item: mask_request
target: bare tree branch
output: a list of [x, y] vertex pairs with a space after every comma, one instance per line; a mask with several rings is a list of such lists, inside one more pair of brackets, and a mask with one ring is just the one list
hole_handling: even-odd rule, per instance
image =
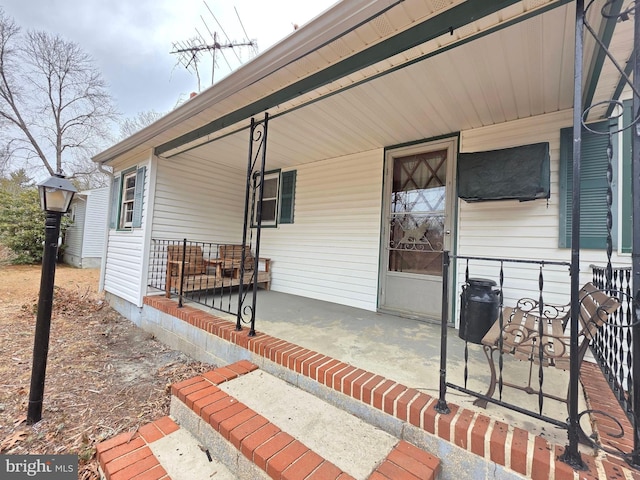
[[149, 111], [145, 111], [139, 112], [133, 117], [126, 118], [120, 122], [120, 140], [124, 139], [130, 136], [161, 118], [163, 114], [150, 109]]
[[72, 168], [80, 167], [79, 173], [86, 176], [90, 169], [98, 169], [90, 162], [79, 165], [77, 156], [89, 155], [106, 138], [110, 136], [109, 129], [117, 115], [105, 82], [90, 57], [75, 43], [44, 31], [31, 31], [23, 34], [17, 24], [0, 9], [0, 122], [7, 126], [0, 142], [10, 140], [22, 140], [20, 149], [15, 149], [10, 157], [21, 158], [26, 161], [37, 158], [50, 174], [67, 170], [70, 175], [76, 173]]

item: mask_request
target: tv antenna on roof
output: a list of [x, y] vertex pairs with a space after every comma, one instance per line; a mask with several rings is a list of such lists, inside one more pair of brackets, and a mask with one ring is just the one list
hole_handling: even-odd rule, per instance
[[[196, 29], [197, 36], [185, 41], [173, 42], [173, 50], [169, 53], [178, 55], [178, 63], [182, 64], [186, 69], [195, 73], [198, 83], [198, 92], [201, 92], [201, 81], [198, 63], [202, 61], [202, 56], [206, 54], [211, 54], [212, 59], [211, 80], [211, 86], [214, 82], [215, 68], [217, 60], [216, 55], [219, 50], [230, 69], [232, 68], [224, 53], [224, 49], [231, 49], [240, 63], [243, 63], [235, 49], [237, 47], [252, 47], [254, 53], [257, 53], [257, 42], [254, 40], [244, 40], [240, 42], [232, 42], [205, 1], [205, 5], [228, 41], [221, 43], [217, 32], [212, 32], [203, 17], [201, 16], [204, 25], [212, 39], [213, 43], [207, 42], [202, 34]], [[235, 10], [242, 29], [247, 38], [247, 35], [237, 10]]]

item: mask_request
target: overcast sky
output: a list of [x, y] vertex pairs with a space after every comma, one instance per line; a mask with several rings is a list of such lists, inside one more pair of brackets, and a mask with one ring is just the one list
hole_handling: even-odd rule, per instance
[[[206, 0], [210, 11], [202, 0], [0, 0], [0, 6], [23, 28], [49, 31], [77, 43], [93, 57], [110, 88], [118, 109], [126, 116], [132, 116], [141, 111], [153, 110], [164, 113], [174, 108], [179, 100], [188, 98], [189, 93], [198, 89], [197, 77], [178, 64], [179, 56], [170, 54], [175, 42], [183, 42], [202, 34], [208, 42], [212, 43], [211, 33], [218, 32], [220, 43], [246, 41], [245, 30], [250, 40], [256, 40], [260, 53], [292, 32], [294, 24], [303, 25], [334, 4], [337, 0]], [[225, 58], [218, 54], [215, 77], [216, 82], [228, 74], [231, 68], [236, 69], [240, 62], [232, 50], [224, 49]], [[199, 64], [202, 90], [211, 84], [211, 61], [209, 56]], [[246, 62], [253, 54], [250, 48], [234, 49], [242, 61]]]

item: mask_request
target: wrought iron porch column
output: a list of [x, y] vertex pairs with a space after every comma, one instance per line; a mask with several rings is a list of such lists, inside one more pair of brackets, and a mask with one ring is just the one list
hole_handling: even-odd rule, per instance
[[574, 71], [573, 126], [573, 158], [572, 167], [573, 171], [572, 196], [572, 230], [570, 280], [571, 285], [570, 348], [570, 360], [568, 437], [569, 443], [560, 459], [575, 469], [584, 470], [586, 467], [578, 450], [579, 436], [578, 395], [579, 362], [578, 355], [578, 340], [577, 336], [578, 328], [579, 302], [580, 222], [580, 184], [581, 162], [582, 110], [583, 33], [584, 24], [584, 0], [576, 0]]
[[437, 403], [434, 408], [439, 414], [448, 414], [451, 412], [446, 402], [446, 371], [447, 349], [447, 341], [448, 319], [449, 307], [448, 303], [449, 295], [449, 280], [450, 254], [448, 250], [444, 250], [443, 255], [442, 293], [441, 333], [440, 369], [439, 376], [440, 380], [439, 389], [439, 398]]
[[[264, 121], [255, 122], [255, 118], [251, 118], [245, 197], [244, 219], [240, 271], [240, 277], [238, 295], [238, 305], [236, 327], [236, 331], [242, 330], [243, 314], [250, 313], [250, 327], [249, 336], [255, 336], [255, 316], [257, 301], [258, 277], [261, 232], [264, 173], [266, 162], [267, 133], [269, 114], [265, 113]], [[246, 295], [244, 288], [244, 283], [246, 252], [247, 244], [251, 248], [252, 231], [254, 227], [256, 233], [255, 244], [255, 253], [253, 271], [251, 304], [244, 306]], [[253, 210], [250, 206], [254, 199], [256, 192], [250, 193], [257, 186], [257, 196], [255, 219], [255, 228], [253, 224]], [[254, 175], [258, 176], [258, 183], [254, 186]], [[260, 159], [259, 170], [255, 170], [259, 157]], [[254, 144], [257, 144], [257, 148], [254, 152]]]

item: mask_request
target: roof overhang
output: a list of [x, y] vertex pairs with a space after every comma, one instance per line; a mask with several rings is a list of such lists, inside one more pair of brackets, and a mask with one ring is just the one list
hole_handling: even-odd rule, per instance
[[160, 134], [177, 127], [221, 101], [239, 93], [245, 88], [299, 60], [309, 53], [322, 47], [332, 38], [337, 38], [376, 17], [404, 0], [368, 0], [360, 1], [340, 2], [246, 64], [208, 89], [190, 99], [180, 106], [157, 121], [92, 158], [95, 162], [106, 163], [118, 156], [128, 152], [137, 147], [147, 144]]
[[[545, 1], [514, 1], [452, 2], [440, 10], [424, 7], [431, 2], [391, 1], [341, 2], [219, 83], [135, 135], [94, 157], [95, 161], [106, 163], [118, 157], [134, 155], [144, 150], [166, 158], [197, 158], [231, 164], [246, 158], [249, 118], [268, 112], [271, 117], [269, 144], [270, 157], [281, 166], [353, 153], [571, 108], [573, 91], [573, 45], [575, 16], [573, 3], [567, 0]], [[596, 53], [595, 43], [585, 38], [585, 65], [589, 68], [585, 86], [587, 101], [598, 102], [614, 92], [621, 77]], [[590, 20], [623, 59], [629, 58], [633, 46], [615, 40], [616, 36], [632, 35], [632, 22], [605, 22], [595, 9]], [[325, 31], [321, 30], [341, 18], [340, 25]]]

